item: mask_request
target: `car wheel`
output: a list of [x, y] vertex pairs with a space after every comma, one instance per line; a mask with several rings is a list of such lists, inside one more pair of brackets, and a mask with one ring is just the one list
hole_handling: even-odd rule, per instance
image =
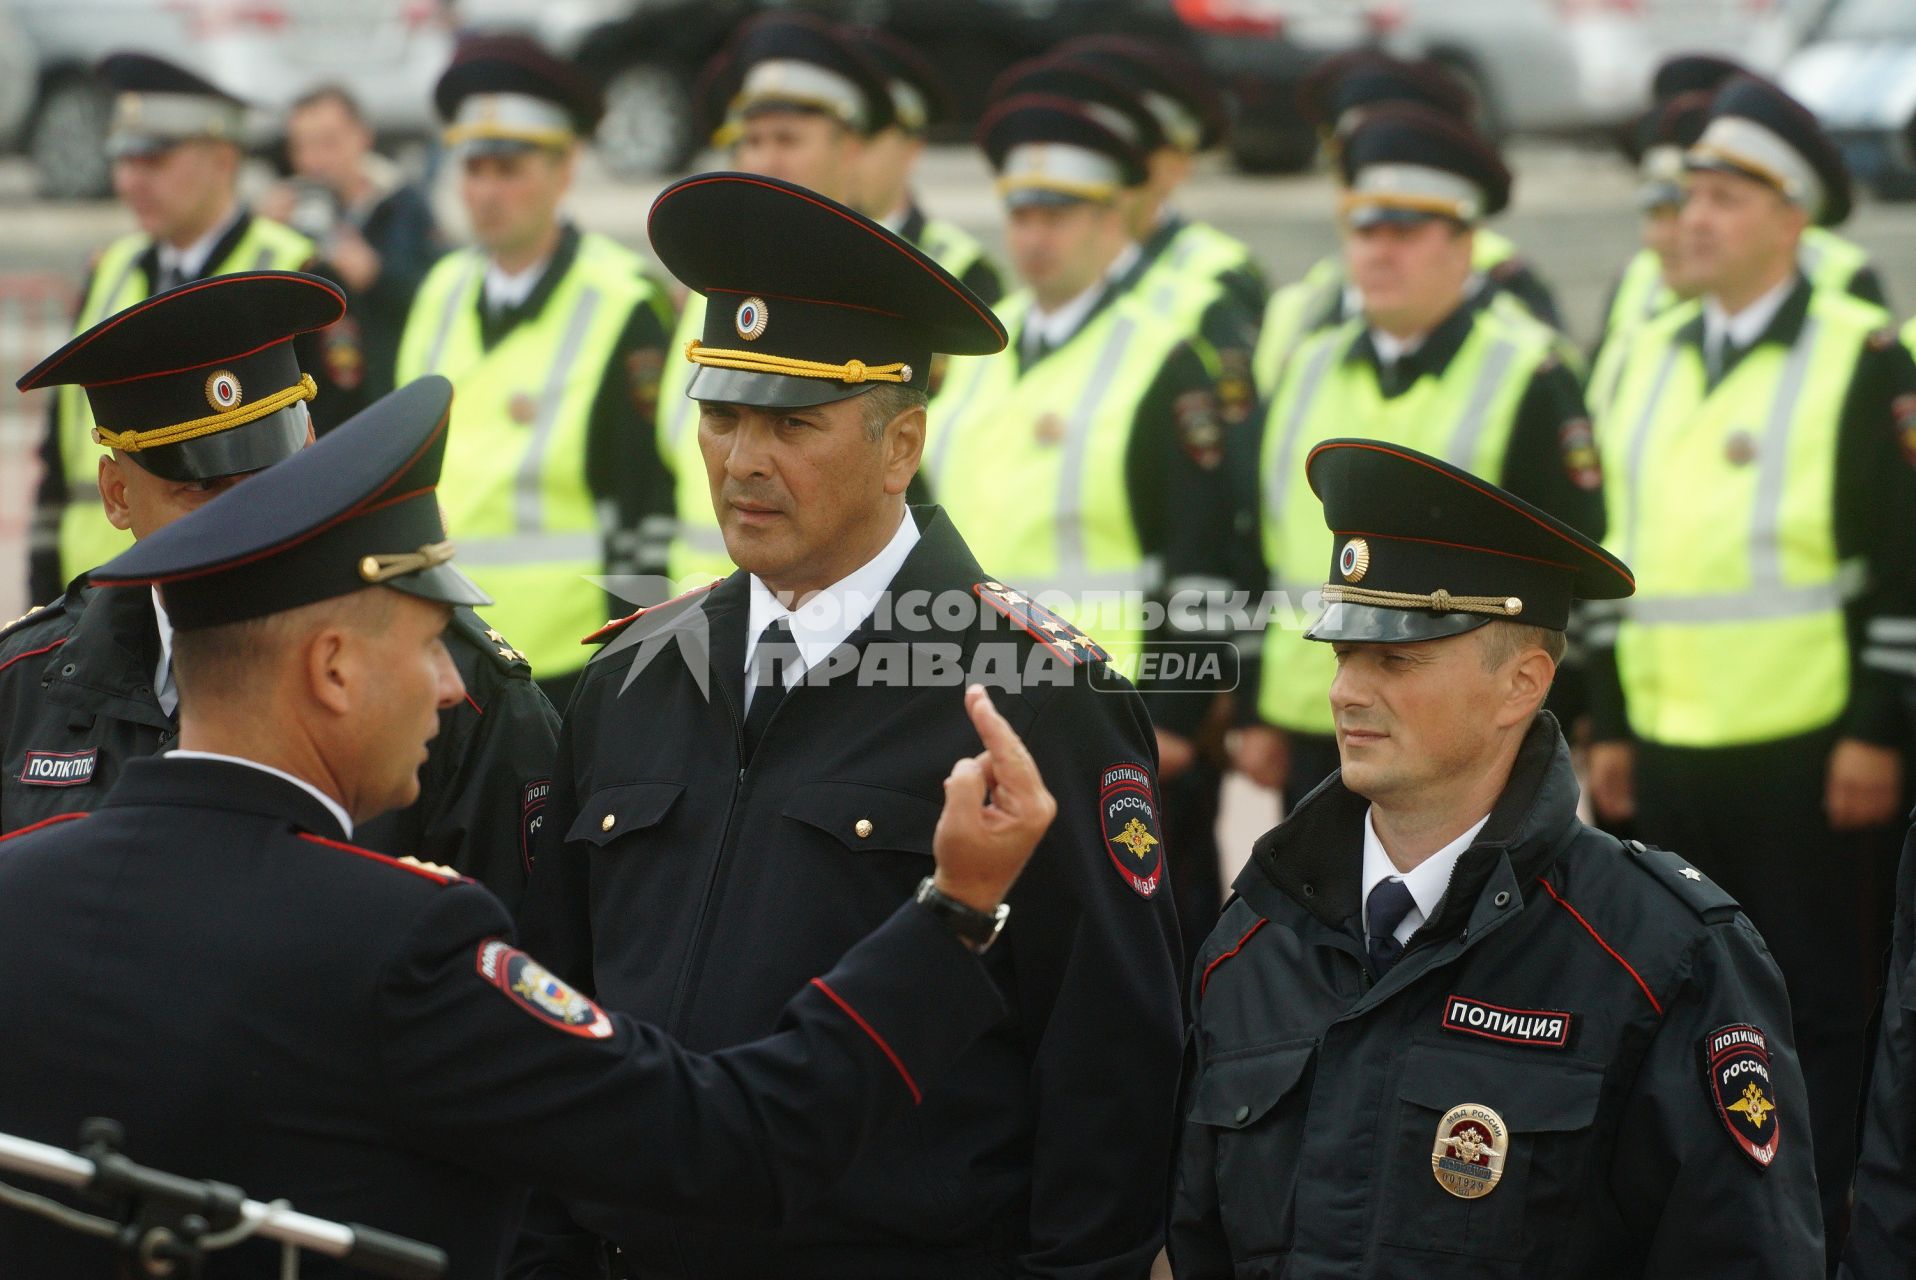
[[48, 199], [98, 199], [111, 194], [111, 168], [105, 154], [105, 141], [110, 121], [111, 101], [106, 90], [91, 79], [75, 75], [55, 81], [44, 94], [28, 134], [26, 151], [36, 170], [38, 193]]
[[636, 63], [622, 68], [608, 80], [605, 91], [606, 112], [597, 134], [597, 152], [610, 173], [621, 179], [643, 179], [683, 168], [699, 150], [693, 123], [692, 95], [684, 77], [670, 68], [652, 63]]

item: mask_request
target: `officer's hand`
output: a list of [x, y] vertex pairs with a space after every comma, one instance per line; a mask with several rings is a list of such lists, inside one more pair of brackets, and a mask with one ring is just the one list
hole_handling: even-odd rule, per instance
[[1634, 748], [1628, 741], [1613, 740], [1593, 743], [1589, 748], [1587, 781], [1593, 808], [1598, 816], [1607, 822], [1615, 824], [1631, 820], [1637, 811], [1634, 790]]
[[1837, 830], [1855, 830], [1887, 823], [1897, 818], [1900, 807], [1903, 765], [1899, 751], [1855, 739], [1842, 739], [1833, 748], [1828, 767], [1825, 806], [1831, 826]]
[[990, 913], [1001, 903], [1056, 815], [1057, 803], [1046, 787], [1031, 754], [979, 685], [966, 689], [965, 707], [986, 748], [980, 755], [959, 760], [945, 782], [945, 804], [934, 834], [935, 884], [939, 890], [979, 910]]
[[1159, 780], [1173, 779], [1193, 766], [1197, 753], [1196, 746], [1189, 738], [1158, 728], [1156, 733], [1159, 761]]
[[1288, 741], [1283, 732], [1273, 726], [1260, 724], [1240, 728], [1231, 736], [1229, 748], [1233, 766], [1257, 785], [1274, 790], [1282, 789], [1287, 778], [1290, 763]]

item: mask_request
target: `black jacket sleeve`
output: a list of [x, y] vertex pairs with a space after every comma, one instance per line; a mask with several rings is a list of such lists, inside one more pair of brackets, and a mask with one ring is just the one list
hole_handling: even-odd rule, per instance
[[1882, 307], [1886, 310], [1891, 310], [1885, 285], [1874, 266], [1866, 264], [1858, 268], [1848, 283], [1847, 290], [1852, 295]]
[[1875, 1055], [1868, 1083], [1849, 1239], [1838, 1280], [1916, 1280], [1916, 840], [1905, 844], [1896, 890], [1896, 922]]
[[1850, 701], [1841, 721], [1841, 733], [1887, 747], [1906, 743], [1902, 692], [1916, 683], [1916, 517], [1916, 363], [1909, 350], [1887, 332], [1873, 336], [1862, 356], [1842, 411], [1837, 449], [1836, 536], [1838, 557], [1845, 561], [1860, 560], [1866, 567], [1866, 589], [1848, 610], [1853, 660]]
[[1521, 401], [1506, 454], [1502, 486], [1595, 539], [1602, 539], [1605, 529], [1605, 512], [1600, 469], [1595, 450], [1594, 439], [1577, 378], [1557, 356], [1550, 356], [1540, 365]]
[[982, 255], [967, 269], [961, 278], [961, 282], [981, 300], [989, 306], [995, 307], [1005, 294], [1002, 276], [996, 265], [989, 257]]
[[1563, 329], [1562, 316], [1551, 291], [1530, 263], [1521, 258], [1511, 258], [1491, 269], [1488, 276], [1495, 287], [1516, 297], [1538, 319], [1555, 329]]

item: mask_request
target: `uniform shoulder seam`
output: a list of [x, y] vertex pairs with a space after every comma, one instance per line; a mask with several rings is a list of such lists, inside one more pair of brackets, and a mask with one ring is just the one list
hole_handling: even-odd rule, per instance
[[468, 883], [467, 878], [456, 873], [441, 873], [421, 864], [412, 863], [353, 844], [303, 831], [296, 833], [301, 840], [383, 864], [441, 886]]

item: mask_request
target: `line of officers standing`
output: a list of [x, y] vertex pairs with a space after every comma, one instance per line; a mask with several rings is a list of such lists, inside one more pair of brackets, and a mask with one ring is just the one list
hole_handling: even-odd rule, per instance
[[[1913, 1126], [1908, 872], [1864, 1160], [1870, 1190], [1851, 1196], [1875, 968], [1888, 937], [1887, 878], [1903, 817], [1916, 632], [1916, 326], [1899, 338], [1867, 255], [1833, 230], [1850, 212], [1850, 180], [1831, 140], [1784, 91], [1719, 59], [1686, 56], [1661, 67], [1640, 133], [1644, 246], [1623, 270], [1592, 356], [1570, 346], [1549, 292], [1515, 246], [1485, 225], [1511, 201], [1512, 174], [1473, 126], [1470, 95], [1438, 68], [1359, 51], [1319, 67], [1299, 96], [1337, 169], [1341, 252], [1271, 292], [1247, 246], [1177, 210], [1176, 192], [1228, 123], [1204, 72], [1170, 48], [1090, 36], [1004, 73], [978, 132], [1006, 213], [1007, 275], [970, 235], [919, 207], [910, 174], [947, 99], [928, 59], [884, 34], [779, 14], [742, 26], [699, 90], [735, 170], [791, 182], [848, 205], [917, 247], [998, 311], [1005, 351], [937, 358], [913, 501], [941, 506], [978, 563], [1095, 639], [1142, 692], [1156, 779], [1165, 876], [1064, 889], [1018, 973], [1019, 1026], [997, 1050], [1030, 1067], [1024, 1117], [973, 1143], [939, 1128], [976, 1123], [964, 1098], [850, 1176], [817, 1216], [773, 1234], [645, 1218], [583, 1232], [558, 1204], [535, 1209], [519, 1274], [858, 1274], [1139, 1275], [1159, 1246], [1185, 1024], [1194, 1056], [1243, 1039], [1202, 1003], [1213, 970], [1252, 940], [1226, 918], [1214, 832], [1222, 777], [1234, 767], [1297, 807], [1339, 767], [1330, 648], [1302, 635], [1335, 545], [1309, 478], [1312, 450], [1337, 435], [1385, 439], [1485, 478], [1610, 549], [1635, 571], [1635, 595], [1582, 614], [1549, 705], [1587, 736], [1587, 794], [1606, 827], [1677, 852], [1728, 895], [1670, 903], [1700, 913], [1741, 904], [1788, 983], [1769, 1043], [1800, 1058], [1814, 1170], [1830, 1267], [1855, 1222], [1854, 1276], [1911, 1275], [1916, 1192], [1894, 1154]], [[758, 893], [716, 891], [730, 875], [580, 876], [539, 902], [536, 850], [633, 854], [700, 803], [725, 815], [737, 799], [586, 768], [569, 704], [587, 672], [583, 638], [607, 616], [730, 573], [685, 352], [714, 331], [702, 291], [677, 299], [658, 267], [564, 215], [565, 197], [602, 108], [589, 81], [521, 39], [467, 41], [435, 91], [476, 244], [442, 256], [417, 285], [393, 362], [396, 383], [441, 373], [457, 390], [438, 495], [463, 565], [496, 602], [483, 618], [460, 608], [447, 638], [469, 696], [444, 711], [418, 803], [356, 839], [452, 865], [498, 892], [563, 977], [703, 1049], [746, 1041], [813, 968], [804, 916], [840, 885], [777, 875]], [[86, 586], [86, 570], [307, 441], [204, 449], [157, 473], [122, 451], [57, 365], [24, 385], [57, 385], [39, 522], [42, 607], [0, 635], [0, 834], [91, 805], [129, 760], [167, 749], [175, 733], [169, 626], [156, 594]], [[167, 286], [227, 273], [326, 265], [315, 243], [236, 201], [238, 102], [181, 69], [129, 54], [105, 65], [121, 94], [110, 145], [181, 214], [111, 245], [94, 264], [78, 332]], [[1276, 1134], [1311, 1067], [1294, 1052], [1184, 1097], [1187, 1139], [1175, 1211], [1209, 1178], [1210, 1210], [1173, 1225], [1173, 1258], [1184, 1271], [1248, 1274], [1449, 1274], [1435, 1256], [1399, 1273], [1373, 1253], [1305, 1265], [1302, 1236], [1213, 1249], [1219, 1207], [1298, 1178], [1340, 1184], [1338, 1163], [1275, 1177], [1258, 1162], [1303, 1159]], [[923, 806], [851, 776], [782, 814], [902, 866], [929, 850]], [[1472, 1234], [1474, 1275], [1549, 1234], [1548, 1207]], [[1808, 1179], [1802, 1159], [1751, 1168], [1723, 1122], [1724, 1210], [1743, 1203], [1735, 1179]], [[1591, 1109], [1558, 1100], [1530, 1111], [1544, 1133], [1590, 1124]], [[1758, 1248], [1722, 1274], [1792, 1274]], [[1565, 984], [1557, 1011], [1624, 998]], [[1529, 1067], [1518, 1035], [1484, 1071]], [[330, 313], [300, 323], [302, 351], [341, 320]], [[1694, 1122], [1717, 1124], [1699, 1082]]]

